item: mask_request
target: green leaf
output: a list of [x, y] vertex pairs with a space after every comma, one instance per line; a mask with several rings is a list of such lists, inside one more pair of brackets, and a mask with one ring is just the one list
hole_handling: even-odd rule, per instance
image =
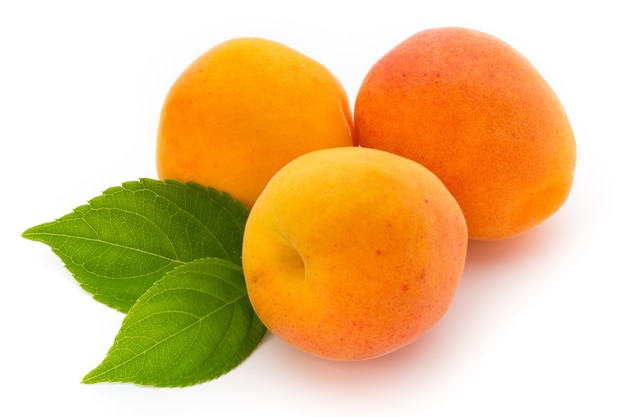
[[144, 294], [129, 311], [111, 348], [103, 362], [84, 377], [82, 383], [115, 382], [126, 382], [163, 387], [182, 387], [214, 379], [233, 369], [246, 359], [263, 338], [266, 330], [256, 315], [248, 299], [241, 266], [222, 259], [208, 258], [194, 261], [179, 267], [168, 273]]
[[171, 180], [162, 181], [143, 179], [107, 189], [99, 196], [57, 220], [30, 228], [23, 233], [24, 238], [45, 243], [58, 255], [81, 286], [99, 301], [123, 312], [127, 312], [139, 297], [167, 272], [184, 263], [207, 257], [219, 257], [240, 265], [243, 231], [249, 210], [242, 204], [224, 193], [192, 183], [183, 183]]

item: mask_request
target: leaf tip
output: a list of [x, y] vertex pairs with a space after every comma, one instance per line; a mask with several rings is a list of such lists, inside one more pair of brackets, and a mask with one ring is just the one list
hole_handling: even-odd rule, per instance
[[28, 228], [20, 234], [20, 237], [30, 240], [32, 239], [29, 236], [30, 233], [32, 228]]
[[102, 382], [106, 382], [106, 381], [102, 376], [102, 372], [100, 372], [100, 366], [97, 367], [93, 369], [84, 376], [80, 382], [81, 384], [90, 385], [91, 385]]
[[90, 372], [84, 376], [80, 382], [82, 384], [88, 385], [92, 385], [96, 383], [96, 382], [91, 376], [92, 372]]
[[37, 237], [43, 224], [41, 225], [33, 226], [28, 228], [21, 233], [20, 236], [25, 239], [33, 241], [36, 241], [41, 240], [37, 238]]

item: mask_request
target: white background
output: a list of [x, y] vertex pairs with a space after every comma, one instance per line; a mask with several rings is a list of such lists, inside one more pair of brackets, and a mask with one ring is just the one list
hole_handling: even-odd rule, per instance
[[[2, 266], [0, 298], [0, 415], [133, 416], [267, 415], [284, 416], [530, 416], [567, 415], [626, 416], [626, 337], [625, 209], [624, 123], [626, 111], [624, 14], [616, 1], [421, 1], [218, 1], [140, 2], [3, 1], [0, 6], [0, 40], [1, 240]], [[523, 52], [550, 83], [564, 103], [577, 137], [579, 157], [572, 195], [560, 211], [533, 231], [509, 241], [470, 244], [467, 265], [457, 295], [447, 315], [427, 335], [408, 347], [380, 359], [355, 363], [337, 363], [306, 356], [270, 335], [239, 368], [216, 380], [185, 389], [159, 389], [123, 384], [81, 385], [80, 379], [105, 357], [124, 316], [92, 300], [78, 285], [47, 246], [20, 238], [25, 228], [56, 219], [111, 186], [141, 177], [155, 178], [155, 137], [160, 108], [170, 84], [194, 58], [218, 43], [238, 36], [259, 36], [281, 42], [323, 63], [343, 82], [352, 102], [367, 70], [386, 51], [417, 31], [437, 26], [465, 26], [494, 34]]]

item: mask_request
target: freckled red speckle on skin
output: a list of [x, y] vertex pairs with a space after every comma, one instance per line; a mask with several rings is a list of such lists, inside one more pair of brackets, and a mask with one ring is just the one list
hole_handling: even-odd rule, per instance
[[409, 285], [408, 284], [404, 284], [402, 287], [402, 291], [404, 292], [408, 291], [409, 287]]

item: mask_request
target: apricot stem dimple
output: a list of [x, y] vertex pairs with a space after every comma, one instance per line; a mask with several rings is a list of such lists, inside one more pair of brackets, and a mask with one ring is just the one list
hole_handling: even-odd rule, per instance
[[278, 264], [282, 264], [289, 267], [289, 269], [294, 270], [294, 271], [298, 270], [302, 271], [302, 278], [304, 278], [305, 265], [305, 261], [300, 253], [288, 238], [281, 234], [279, 239], [282, 244], [283, 249], [281, 253], [281, 259], [278, 260]]

